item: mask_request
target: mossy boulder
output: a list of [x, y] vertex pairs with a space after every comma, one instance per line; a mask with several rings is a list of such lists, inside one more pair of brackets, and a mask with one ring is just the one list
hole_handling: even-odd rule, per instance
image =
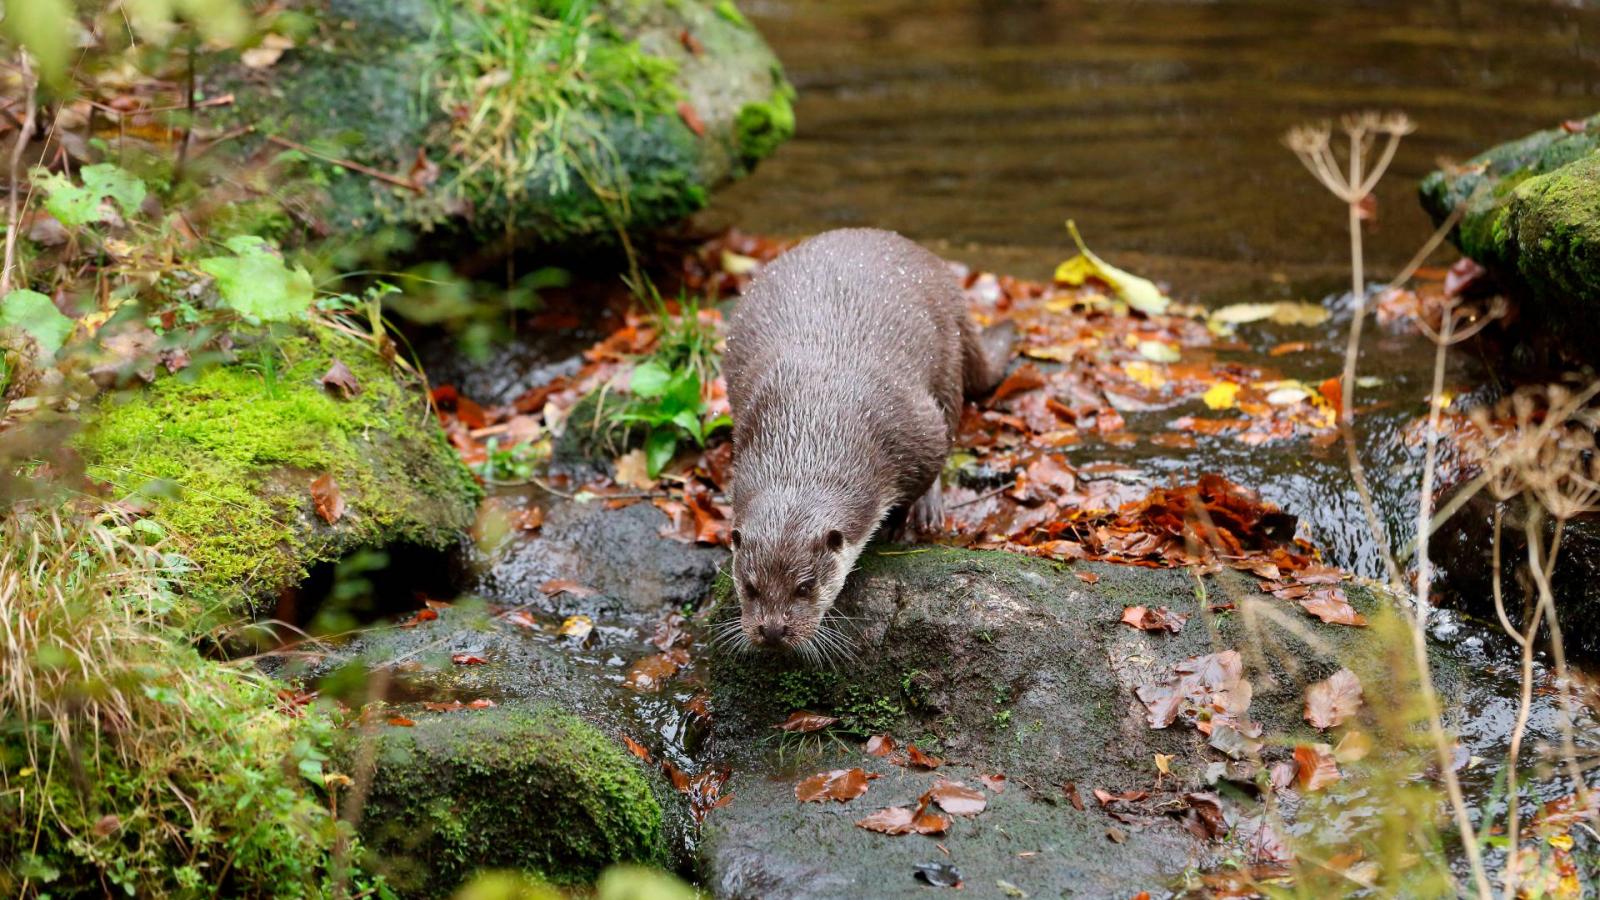
[[[1096, 564], [1069, 566], [1002, 553], [933, 548], [883, 548], [865, 555], [840, 602], [859, 629], [855, 651], [834, 670], [809, 670], [777, 657], [719, 656], [713, 671], [714, 746], [736, 773], [727, 787], [739, 800], [708, 817], [701, 843], [707, 886], [718, 897], [911, 897], [928, 889], [913, 877], [919, 863], [949, 862], [985, 896], [1012, 884], [1029, 896], [1123, 897], [1174, 890], [1186, 872], [1251, 855], [1242, 844], [1254, 816], [1236, 794], [1253, 776], [1183, 722], [1152, 730], [1134, 689], [1161, 680], [1181, 659], [1237, 649], [1254, 692], [1247, 717], [1264, 725], [1260, 754], [1267, 765], [1286, 760], [1295, 744], [1326, 741], [1302, 720], [1305, 686], [1347, 665], [1368, 685], [1390, 685], [1395, 696], [1410, 697], [1403, 636], [1382, 626], [1395, 620], [1372, 594], [1351, 585], [1351, 598], [1374, 622], [1368, 629], [1322, 625], [1290, 604], [1259, 594], [1253, 580], [1230, 572], [1200, 582], [1187, 572]], [[1005, 793], [986, 792], [989, 807], [975, 819], [957, 819], [940, 838], [890, 837], [864, 832], [854, 822], [881, 807], [914, 806], [938, 774], [977, 787], [978, 774], [1005, 773]], [[936, 773], [919, 772], [870, 757], [849, 741], [823, 740], [807, 758], [804, 742], [774, 738], [771, 726], [798, 708], [841, 717], [833, 733], [888, 733], [948, 760]], [[845, 804], [795, 804], [794, 784], [814, 772], [856, 766], [881, 774], [864, 798]], [[1183, 813], [1192, 791], [1221, 792], [1232, 835], [1221, 842], [1200, 841], [1183, 826]], [[1130, 605], [1164, 606], [1191, 618], [1180, 634], [1138, 632], [1118, 621]], [[1094, 799], [1093, 791], [1148, 791], [1142, 810], [1117, 819]], [[1440, 656], [1434, 674], [1448, 692], [1459, 696], [1460, 667]], [[1204, 608], [1226, 602], [1252, 606], [1253, 629], [1237, 613], [1207, 615]], [[1087, 807], [1075, 808], [1068, 785]], [[1170, 771], [1157, 775], [1158, 753]]]
[[[193, 368], [159, 378], [146, 388], [113, 395], [90, 413], [77, 441], [92, 476], [149, 505], [152, 518], [176, 538], [176, 549], [198, 567], [192, 589], [224, 603], [229, 613], [300, 582], [314, 563], [336, 559], [356, 548], [408, 544], [444, 549], [457, 545], [474, 521], [480, 490], [434, 422], [417, 381], [355, 339], [323, 328], [245, 340], [234, 363]], [[317, 513], [311, 483], [329, 476], [343, 501], [343, 512], [331, 523]], [[322, 379], [338, 359], [348, 366], [361, 391], [348, 399], [323, 386]]]
[[366, 850], [363, 868], [383, 875], [391, 887], [406, 897], [444, 897], [477, 870], [516, 869], [538, 875], [556, 884], [590, 884], [608, 864], [628, 862], [658, 865], [665, 861], [662, 809], [638, 762], [617, 744], [577, 717], [551, 705], [529, 704], [418, 718], [413, 726], [379, 725], [368, 748], [352, 734], [344, 759], [357, 779], [371, 779], [360, 827]]
[[[659, 228], [703, 207], [711, 190], [746, 173], [793, 133], [792, 90], [770, 49], [729, 0], [494, 0], [476, 5], [432, 0], [336, 0], [330, 4], [294, 3], [275, 26], [297, 44], [268, 70], [226, 65], [211, 75], [212, 90], [234, 92], [236, 121], [255, 130], [231, 149], [247, 155], [288, 155], [301, 170], [289, 205], [318, 232], [362, 236], [386, 230], [408, 240], [431, 230], [553, 244], [612, 243], [621, 233]], [[398, 184], [331, 163], [330, 158], [352, 162], [401, 179]]]
[[1506, 289], [1522, 300], [1527, 328], [1536, 333], [1561, 334], [1565, 345], [1592, 360], [1599, 335], [1590, 309], [1600, 298], [1600, 155], [1600, 119], [1600, 114], [1569, 126], [1542, 131], [1492, 149], [1449, 171], [1435, 171], [1421, 183], [1422, 205], [1440, 223], [1460, 204], [1466, 209], [1451, 238], [1461, 252], [1489, 268]]

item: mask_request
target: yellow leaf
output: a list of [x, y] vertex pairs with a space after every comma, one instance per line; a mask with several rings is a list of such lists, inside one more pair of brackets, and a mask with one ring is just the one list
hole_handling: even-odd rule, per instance
[[1570, 851], [1574, 845], [1574, 841], [1571, 835], [1567, 833], [1555, 835], [1548, 838], [1548, 843], [1553, 847], [1559, 850]]
[[1079, 255], [1060, 264], [1055, 273], [1055, 282], [1079, 286], [1089, 277], [1097, 278], [1112, 287], [1116, 294], [1131, 307], [1149, 315], [1162, 314], [1166, 309], [1169, 301], [1154, 283], [1110, 265], [1089, 251], [1078, 232], [1074, 221], [1068, 220], [1067, 227], [1079, 250]]
[[1123, 364], [1123, 371], [1130, 379], [1147, 388], [1154, 390], [1163, 387], [1166, 383], [1166, 378], [1160, 370], [1147, 362], [1139, 361], [1131, 361]]
[[1322, 324], [1330, 317], [1329, 311], [1320, 305], [1302, 302], [1283, 301], [1277, 302], [1240, 303], [1222, 307], [1211, 312], [1208, 317], [1208, 322], [1214, 325], [1234, 325], [1269, 320], [1277, 324], [1311, 326]]
[[1138, 342], [1137, 349], [1141, 356], [1154, 362], [1167, 363], [1174, 363], [1180, 360], [1180, 353], [1176, 347], [1165, 342], [1152, 340], [1146, 340]]
[[1235, 402], [1235, 398], [1240, 388], [1237, 383], [1221, 381], [1212, 385], [1204, 394], [1202, 398], [1208, 408], [1215, 410], [1220, 410], [1232, 408]]
[[586, 639], [593, 629], [593, 622], [587, 615], [575, 615], [565, 618], [558, 633], [564, 637], [571, 637], [578, 641]]
[[1154, 754], [1155, 766], [1162, 775], [1171, 775], [1170, 764], [1175, 755], [1163, 754]]

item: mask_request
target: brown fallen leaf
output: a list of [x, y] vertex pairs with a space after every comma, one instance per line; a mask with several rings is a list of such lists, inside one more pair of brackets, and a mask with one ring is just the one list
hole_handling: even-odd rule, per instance
[[508, 621], [521, 627], [533, 630], [542, 630], [541, 624], [527, 611], [519, 608], [510, 611], [503, 617]]
[[345, 502], [337, 485], [329, 474], [323, 474], [311, 482], [310, 489], [315, 511], [324, 522], [330, 525], [337, 523], [342, 517], [345, 511]]
[[653, 759], [649, 750], [625, 734], [620, 736], [631, 753], [648, 764], [653, 764]]
[[1342, 777], [1330, 746], [1326, 744], [1304, 745], [1295, 746], [1294, 757], [1298, 768], [1297, 779], [1301, 788], [1306, 791], [1315, 791], [1339, 781]]
[[396, 715], [386, 718], [387, 724], [398, 727], [414, 727], [416, 723], [411, 719], [404, 716]]
[[918, 749], [913, 743], [907, 746], [907, 765], [930, 770], [937, 769], [945, 763], [943, 759], [931, 756]]
[[911, 832], [916, 817], [913, 811], [904, 807], [889, 807], [877, 811], [856, 822], [855, 826], [868, 830], [890, 835], [903, 835]]
[[671, 651], [649, 655], [638, 660], [631, 667], [624, 681], [624, 686], [639, 692], [651, 692], [659, 689], [667, 679], [676, 674], [679, 669], [689, 661], [688, 653], [680, 648]]
[[1341, 668], [1326, 679], [1309, 685], [1305, 693], [1304, 719], [1315, 728], [1323, 730], [1341, 725], [1358, 710], [1362, 702], [1362, 686], [1357, 676], [1347, 668]]
[[997, 386], [987, 402], [992, 404], [1002, 401], [1009, 397], [1045, 386], [1046, 380], [1035, 364], [1028, 362], [1018, 367]]
[[1152, 609], [1142, 606], [1126, 607], [1120, 622], [1145, 631], [1165, 631], [1175, 634], [1180, 632], [1189, 617], [1184, 614], [1174, 613], [1166, 607]]
[[1063, 792], [1069, 802], [1077, 811], [1085, 811], [1085, 805], [1079, 793], [1075, 782], [1067, 782], [1062, 787]]
[[1097, 573], [1086, 571], [1075, 571], [1074, 574], [1078, 579], [1088, 584], [1097, 584], [1101, 578]]
[[1314, 591], [1308, 596], [1299, 600], [1300, 605], [1309, 614], [1318, 618], [1326, 623], [1362, 627], [1366, 626], [1366, 618], [1350, 605], [1342, 590], [1336, 587], [1325, 587]]
[[704, 721], [710, 721], [712, 717], [708, 704], [710, 696], [703, 692], [692, 697], [685, 705], [685, 711], [695, 718]]
[[705, 124], [698, 113], [688, 101], [680, 101], [677, 105], [677, 111], [686, 126], [698, 137], [703, 137], [706, 132]]
[[911, 824], [911, 830], [921, 835], [941, 835], [947, 832], [953, 822], [949, 817], [928, 808], [928, 804], [925, 802], [920, 804], [913, 817]]
[[1115, 793], [1099, 788], [1094, 788], [1093, 794], [1102, 807], [1108, 807], [1114, 803], [1125, 802], [1137, 802], [1147, 799], [1149, 795], [1148, 791], [1138, 790], [1130, 790], [1119, 793]]
[[772, 728], [792, 733], [809, 733], [821, 730], [839, 722], [838, 718], [799, 710], [791, 713], [785, 721], [772, 726]]
[[581, 599], [596, 595], [599, 591], [569, 579], [553, 579], [544, 583], [540, 587], [540, 591], [548, 596], [552, 596], [563, 593], [569, 594]]
[[436, 712], [450, 712], [460, 710], [467, 707], [462, 701], [456, 700], [442, 703], [425, 701], [421, 704], [425, 710]]
[[981, 774], [977, 777], [983, 785], [995, 794], [1002, 794], [1007, 786], [1006, 775], [999, 773], [993, 775]]
[[987, 798], [982, 792], [968, 787], [960, 782], [953, 782], [940, 777], [924, 796], [950, 814], [964, 817], [975, 816], [987, 807]]
[[438, 619], [438, 612], [432, 609], [425, 608], [416, 612], [411, 618], [401, 623], [398, 627], [405, 628], [413, 628], [424, 622], [431, 621]]
[[480, 698], [470, 701], [467, 706], [473, 709], [481, 709], [492, 708], [498, 705], [494, 701], [487, 698]]
[[486, 663], [486, 659], [478, 655], [471, 653], [458, 653], [451, 656], [452, 663], [465, 666], [482, 665]]
[[328, 371], [321, 377], [320, 382], [324, 387], [345, 399], [350, 399], [362, 393], [362, 387], [348, 366], [336, 357]]
[[704, 48], [700, 41], [687, 29], [680, 30], [679, 39], [682, 46], [692, 55], [698, 57], [704, 55]]
[[866, 793], [869, 781], [877, 777], [859, 768], [833, 770], [808, 777], [797, 784], [795, 790], [796, 800], [801, 803], [831, 800], [846, 802]]
[[869, 738], [865, 746], [865, 751], [868, 755], [876, 757], [886, 757], [897, 749], [896, 741], [889, 734], [880, 734]]

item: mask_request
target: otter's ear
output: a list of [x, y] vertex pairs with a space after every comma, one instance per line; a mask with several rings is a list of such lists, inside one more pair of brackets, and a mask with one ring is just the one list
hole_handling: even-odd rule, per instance
[[833, 529], [828, 531], [825, 537], [825, 543], [828, 549], [833, 552], [838, 552], [842, 550], [844, 543], [844, 538], [841, 532], [837, 529]]
[[742, 533], [737, 529], [733, 529], [731, 533], [731, 541], [733, 548], [737, 549], [741, 547], [742, 543]]

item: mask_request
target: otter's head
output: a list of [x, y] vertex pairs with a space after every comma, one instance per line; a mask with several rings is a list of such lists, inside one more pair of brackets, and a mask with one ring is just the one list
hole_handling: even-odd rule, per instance
[[733, 575], [741, 610], [740, 629], [750, 644], [769, 649], [799, 649], [818, 636], [824, 617], [833, 605], [861, 547], [852, 544], [840, 528], [792, 527], [769, 528], [760, 523], [742, 523], [732, 531]]

